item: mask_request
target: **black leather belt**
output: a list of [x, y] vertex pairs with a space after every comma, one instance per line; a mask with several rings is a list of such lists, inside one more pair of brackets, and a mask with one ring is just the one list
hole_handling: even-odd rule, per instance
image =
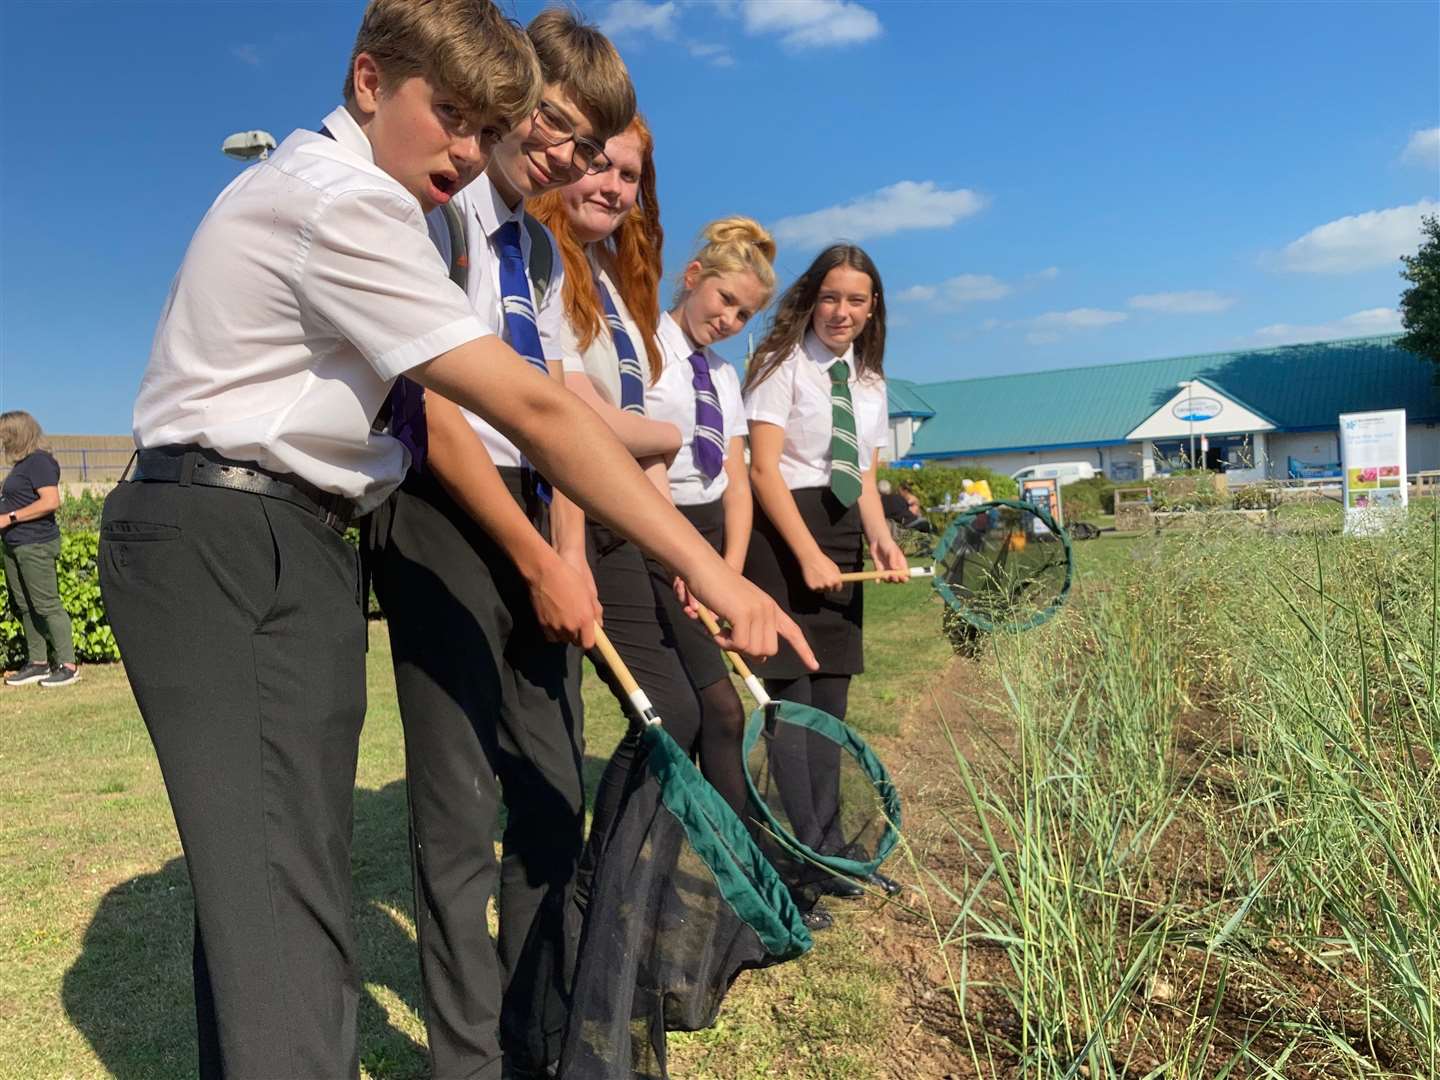
[[131, 481], [180, 483], [242, 491], [288, 502], [312, 513], [337, 532], [343, 533], [352, 519], [357, 516], [354, 503], [345, 497], [323, 491], [296, 475], [270, 472], [255, 463], [227, 459], [205, 448], [189, 446], [172, 446], [138, 450], [128, 477]]

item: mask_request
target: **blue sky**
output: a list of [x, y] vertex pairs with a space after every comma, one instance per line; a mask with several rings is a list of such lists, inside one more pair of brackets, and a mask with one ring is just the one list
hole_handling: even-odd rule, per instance
[[[1440, 7], [1433, 3], [1294, 4], [976, 4], [834, 0], [723, 0], [682, 4], [608, 0], [579, 7], [615, 33], [655, 132], [668, 272], [680, 269], [702, 224], [724, 213], [750, 213], [776, 230], [781, 281], [789, 281], [830, 238], [856, 238], [873, 254], [885, 279], [892, 317], [887, 369], [919, 381], [1034, 370], [1391, 331], [1398, 327], [1399, 253], [1415, 249], [1418, 218], [1440, 195]], [[51, 432], [123, 433], [163, 299], [195, 223], [238, 167], [218, 153], [222, 137], [237, 129], [313, 127], [335, 103], [361, 2], [79, 2], [4, 0], [0, 23], [0, 408], [29, 408]], [[542, 4], [516, 3], [510, 10], [527, 20]]]

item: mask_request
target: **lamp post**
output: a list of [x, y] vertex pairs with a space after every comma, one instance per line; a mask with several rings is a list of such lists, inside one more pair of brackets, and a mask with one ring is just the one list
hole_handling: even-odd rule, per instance
[[265, 160], [271, 150], [275, 149], [277, 145], [276, 141], [270, 133], [262, 130], [251, 130], [232, 134], [223, 141], [221, 149], [226, 156], [247, 164], [257, 160]]

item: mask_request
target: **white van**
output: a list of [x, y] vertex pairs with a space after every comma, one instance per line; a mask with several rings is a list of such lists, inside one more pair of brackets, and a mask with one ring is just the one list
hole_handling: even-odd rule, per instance
[[1091, 463], [1080, 461], [1031, 465], [1016, 471], [1010, 475], [1018, 484], [1028, 479], [1047, 478], [1056, 478], [1060, 487], [1074, 481], [1093, 478], [1096, 474], [1096, 469]]

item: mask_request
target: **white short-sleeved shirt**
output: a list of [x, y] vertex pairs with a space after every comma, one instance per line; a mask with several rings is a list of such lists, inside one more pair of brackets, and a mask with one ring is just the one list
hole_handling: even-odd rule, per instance
[[[501, 290], [499, 254], [494, 238], [503, 223], [522, 219], [523, 202], [514, 209], [508, 208], [488, 176], [483, 174], [454, 197], [454, 203], [465, 224], [469, 270], [465, 290], [481, 320], [494, 327], [508, 343], [510, 339], [503, 312], [503, 294]], [[562, 330], [564, 321], [561, 297], [563, 269], [553, 237], [546, 229], [544, 234], [552, 249], [550, 281], [544, 297], [532, 297], [544, 359], [563, 361]], [[522, 457], [518, 448], [488, 421], [462, 408], [463, 415], [486, 447], [496, 466], [520, 466]], [[427, 220], [432, 240], [448, 267], [450, 259], [449, 231], [442, 210], [431, 211]], [[528, 268], [531, 256], [531, 231], [521, 223], [520, 247]]]
[[[657, 332], [664, 366], [658, 379], [646, 392], [647, 415], [652, 419], [672, 423], [680, 430], [682, 443], [668, 472], [671, 496], [675, 505], [700, 505], [718, 501], [728, 486], [728, 476], [724, 470], [708, 482], [695, 464], [693, 454], [695, 419], [694, 373], [688, 358], [695, 350], [670, 314], [666, 312], [661, 315]], [[723, 419], [723, 435], [728, 449], [730, 439], [747, 433], [744, 403], [740, 393], [739, 379], [734, 367], [707, 347], [703, 351], [720, 405]]]
[[888, 408], [885, 380], [876, 376], [861, 380], [856, 374], [853, 346], [837, 359], [812, 332], [807, 332], [803, 342], [759, 385], [746, 394], [747, 419], [780, 425], [786, 432], [780, 462], [781, 475], [790, 489], [826, 487], [830, 484], [832, 424], [829, 368], [840, 358], [850, 366], [849, 385], [856, 418], [861, 473], [870, 467], [876, 451], [888, 444]]
[[[564, 369], [567, 373], [582, 373], [587, 375], [601, 398], [617, 408], [621, 407], [619, 357], [607, 322], [589, 345], [581, 351], [574, 330], [567, 319], [561, 319], [561, 341]], [[608, 290], [640, 361], [648, 386], [653, 370], [645, 340], [608, 272], [596, 264], [592, 255], [591, 266], [596, 278]]]
[[140, 448], [191, 443], [277, 471], [294, 473], [323, 490], [356, 500], [362, 512], [378, 505], [403, 477], [409, 457], [399, 441], [370, 429], [395, 376], [466, 342], [495, 332], [452, 282], [428, 235], [421, 205], [402, 185], [374, 164], [369, 139], [344, 107], [324, 119], [333, 139], [311, 131], [294, 131], [269, 158], [246, 169], [215, 200], [193, 236], [162, 313], [133, 412], [133, 433]]

